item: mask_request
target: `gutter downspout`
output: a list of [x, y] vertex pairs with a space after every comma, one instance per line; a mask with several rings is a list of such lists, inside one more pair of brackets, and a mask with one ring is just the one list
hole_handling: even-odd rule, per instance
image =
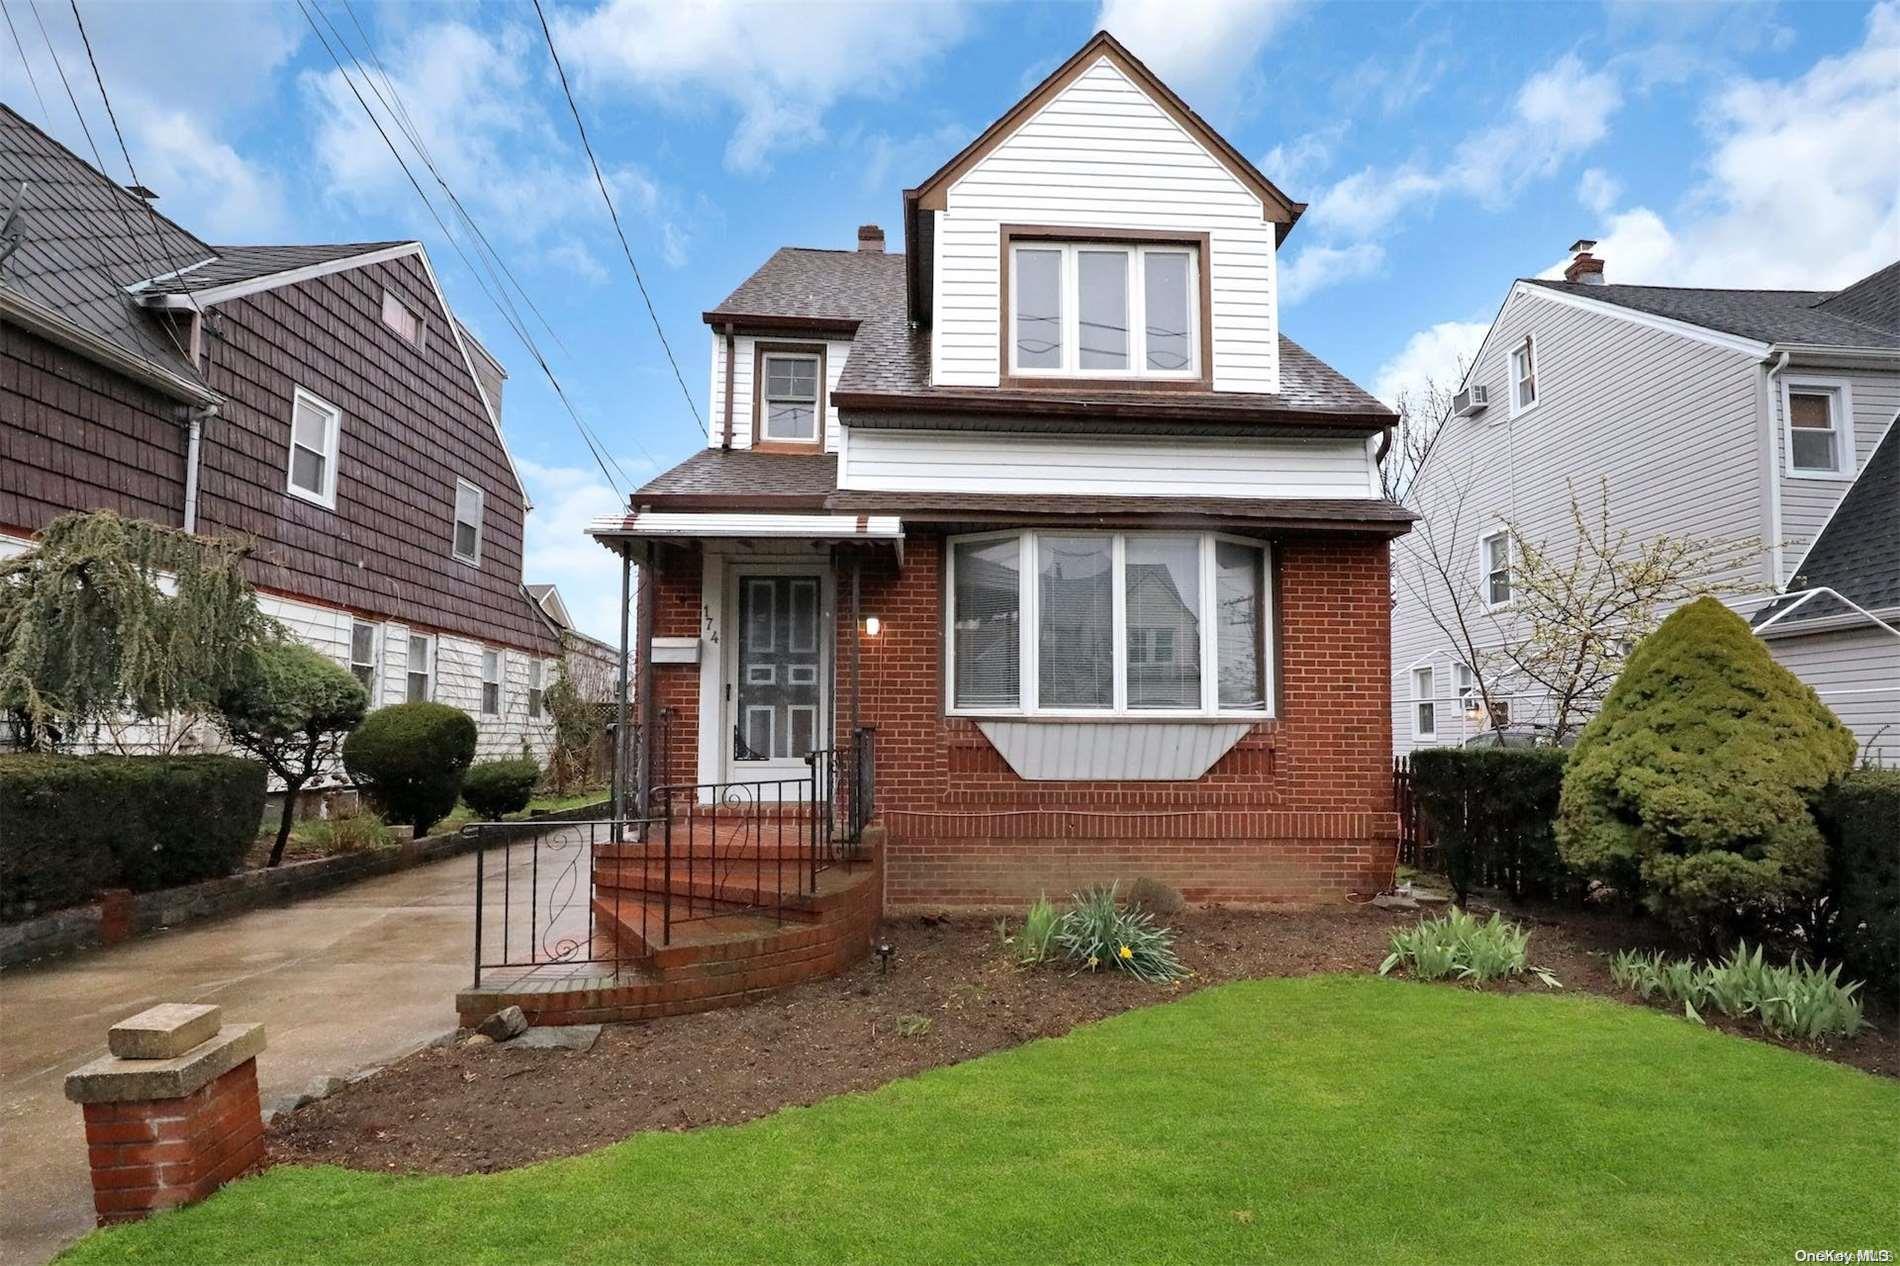
[[219, 417], [218, 405], [189, 409], [183, 516], [183, 530], [187, 533], [196, 533], [197, 527], [202, 437], [205, 422]]
[[1765, 375], [1766, 403], [1766, 416], [1768, 423], [1769, 513], [1771, 576], [1772, 592], [1781, 593], [1783, 584], [1783, 559], [1781, 484], [1781, 459], [1782, 447], [1781, 424], [1777, 419], [1776, 379], [1785, 370], [1791, 359], [1790, 351], [1784, 349]]
[[724, 400], [721, 448], [729, 452], [732, 446], [734, 399], [735, 348], [734, 325], [728, 321], [724, 333], [724, 383], [723, 394]]

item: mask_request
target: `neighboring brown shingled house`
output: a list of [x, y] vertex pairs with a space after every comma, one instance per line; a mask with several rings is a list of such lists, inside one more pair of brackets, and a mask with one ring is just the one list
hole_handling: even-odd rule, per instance
[[218, 246], [206, 243], [121, 188], [12, 111], [0, 106], [0, 189], [24, 191], [21, 244], [0, 270], [0, 546], [18, 549], [59, 513], [100, 507], [204, 533], [254, 539], [250, 573], [272, 614], [368, 682], [378, 703], [425, 696], [463, 705], [478, 718], [486, 750], [517, 753], [524, 738], [544, 749], [549, 725], [528, 702], [549, 674], [559, 641], [520, 581], [526, 495], [499, 431], [499, 372], [448, 311], [420, 243], [399, 241], [320, 246]]
[[713, 352], [710, 446], [635, 492], [628, 513], [595, 521], [596, 538], [642, 562], [652, 604], [647, 703], [669, 714], [670, 746], [645, 756], [654, 785], [800, 780], [813, 750], [875, 750], [874, 811], [888, 829], [884, 897], [895, 906], [991, 904], [1144, 874], [1201, 900], [1307, 900], [1378, 888], [1390, 878], [1394, 836], [1385, 699], [1389, 544], [1413, 517], [1381, 495], [1377, 462], [1393, 413], [1284, 334], [1277, 314], [1278, 244], [1302, 211], [1118, 44], [1100, 34], [965, 150], [904, 197], [905, 255], [885, 253], [882, 231], [866, 225], [855, 251], [782, 247], [705, 317]]

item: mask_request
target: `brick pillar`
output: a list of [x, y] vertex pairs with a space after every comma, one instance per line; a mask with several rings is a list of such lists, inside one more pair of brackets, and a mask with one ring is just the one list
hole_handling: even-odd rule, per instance
[[108, 1054], [67, 1076], [66, 1097], [82, 1105], [96, 1210], [100, 1225], [139, 1219], [156, 1210], [194, 1203], [263, 1160], [264, 1139], [254, 1060], [265, 1044], [262, 1024], [221, 1026], [221, 1007], [163, 1003], [110, 1028]]

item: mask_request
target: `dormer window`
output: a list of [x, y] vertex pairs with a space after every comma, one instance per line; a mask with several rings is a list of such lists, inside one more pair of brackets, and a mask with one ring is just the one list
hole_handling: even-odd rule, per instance
[[1852, 416], [1848, 382], [1838, 379], [1790, 379], [1783, 382], [1786, 429], [1786, 462], [1789, 473], [1797, 477], [1831, 479], [1851, 479], [1855, 467], [1850, 428], [1845, 421]]
[[755, 370], [759, 385], [758, 402], [755, 413], [756, 439], [759, 443], [817, 446], [822, 443], [825, 422], [824, 395], [826, 373], [824, 352], [821, 346], [810, 347], [760, 344]]
[[1013, 378], [1094, 378], [1140, 380], [1206, 380], [1204, 314], [1209, 308], [1202, 265], [1204, 238], [1193, 236], [1107, 234], [1108, 240], [1057, 240], [1038, 230], [1004, 228], [1009, 276], [1003, 314], [1008, 371]]

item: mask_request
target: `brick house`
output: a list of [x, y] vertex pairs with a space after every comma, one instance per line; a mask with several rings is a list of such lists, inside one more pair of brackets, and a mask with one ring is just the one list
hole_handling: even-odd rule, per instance
[[1157, 877], [1199, 901], [1328, 900], [1389, 881], [1396, 831], [1390, 772], [1388, 548], [1412, 517], [1381, 495], [1377, 469], [1393, 414], [1279, 331], [1276, 251], [1302, 211], [1108, 34], [1102, 32], [903, 200], [904, 254], [886, 253], [880, 229], [861, 227], [856, 251], [782, 248], [711, 311], [711, 444], [635, 492], [628, 513], [595, 521], [590, 533], [644, 570], [635, 646], [643, 707], [667, 718], [668, 741], [641, 755], [650, 786], [698, 785], [704, 801], [749, 782], [801, 777], [810, 751], [874, 753], [869, 807], [886, 830], [884, 900], [893, 908], [1000, 904], [1114, 878]]
[[561, 650], [557, 629], [522, 585], [522, 539], [528, 498], [499, 430], [501, 368], [448, 310], [423, 247], [414, 241], [314, 246], [210, 246], [0, 105], [0, 187], [18, 203], [18, 243], [0, 263], [0, 555], [18, 552], [56, 515], [101, 508], [208, 535], [250, 537], [256, 544], [248, 569], [266, 612], [364, 680], [376, 706], [424, 697], [466, 708], [478, 721], [482, 756], [518, 755], [524, 742], [544, 757], [552, 734], [540, 700]]

